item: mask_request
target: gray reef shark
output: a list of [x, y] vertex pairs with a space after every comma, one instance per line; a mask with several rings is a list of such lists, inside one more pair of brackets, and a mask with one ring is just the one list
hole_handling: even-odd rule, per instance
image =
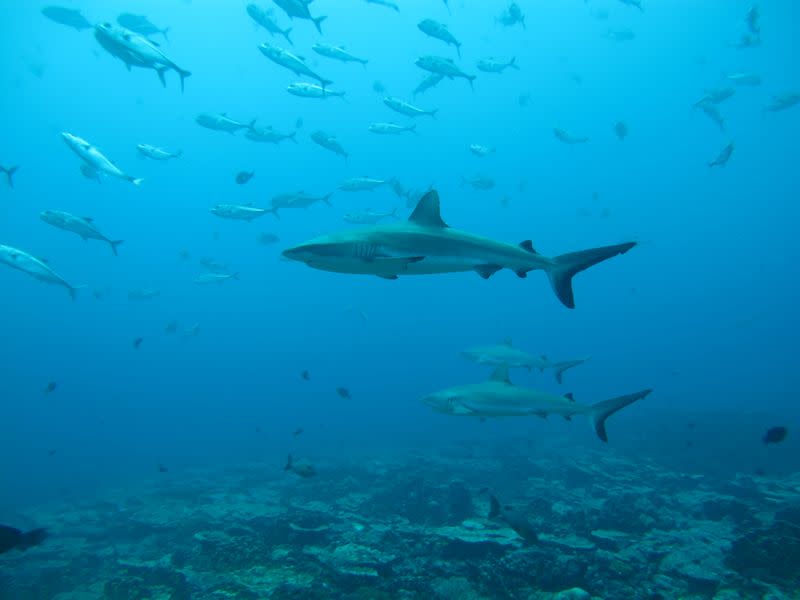
[[563, 375], [566, 370], [582, 364], [589, 360], [589, 357], [579, 359], [560, 361], [552, 361], [546, 356], [537, 357], [514, 347], [509, 338], [498, 344], [467, 349], [461, 353], [463, 357], [479, 364], [495, 366], [500, 366], [504, 365], [510, 368], [525, 368], [529, 370], [538, 369], [540, 373], [547, 369], [553, 369], [557, 383], [563, 383]]
[[522, 279], [532, 270], [544, 270], [558, 299], [568, 308], [575, 308], [572, 281], [574, 275], [596, 264], [626, 252], [637, 244], [632, 242], [596, 248], [550, 257], [539, 254], [528, 239], [516, 246], [450, 228], [441, 218], [439, 198], [437, 191], [430, 191], [422, 197], [408, 220], [397, 224], [381, 224], [323, 236], [287, 249], [282, 254], [287, 258], [303, 262], [315, 269], [341, 273], [372, 275], [387, 279], [396, 279], [401, 275], [415, 275], [475, 271], [485, 280], [501, 269], [511, 269]]
[[449, 388], [426, 396], [421, 400], [437, 412], [455, 416], [471, 416], [480, 418], [514, 416], [539, 416], [544, 418], [551, 414], [561, 415], [569, 420], [576, 415], [585, 415], [591, 419], [597, 436], [604, 442], [608, 441], [605, 424], [608, 417], [620, 410], [650, 394], [652, 390], [648, 389], [589, 405], [576, 404], [571, 394], [562, 397], [552, 394], [519, 387], [511, 383], [508, 374], [508, 367], [500, 366], [494, 372], [488, 381]]

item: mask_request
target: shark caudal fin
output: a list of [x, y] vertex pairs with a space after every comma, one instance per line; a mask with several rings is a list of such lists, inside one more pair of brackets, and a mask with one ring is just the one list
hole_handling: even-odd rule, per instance
[[647, 389], [635, 393], [610, 399], [595, 404], [591, 406], [591, 417], [596, 432], [601, 441], [606, 442], [608, 441], [605, 425], [606, 419], [618, 411], [639, 400], [644, 398], [652, 392], [652, 389]]
[[123, 243], [124, 243], [124, 240], [110, 240], [109, 243], [113, 252], [114, 256], [118, 256], [118, 246]]
[[574, 275], [594, 265], [620, 254], [624, 254], [636, 245], [636, 241], [622, 244], [595, 248], [587, 250], [564, 254], [553, 258], [553, 263], [547, 272], [553, 290], [558, 298], [567, 308], [575, 308], [572, 280]]

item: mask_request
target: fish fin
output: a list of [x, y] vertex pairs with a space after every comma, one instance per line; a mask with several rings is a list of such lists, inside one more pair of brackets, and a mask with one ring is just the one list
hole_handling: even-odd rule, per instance
[[114, 240], [109, 242], [114, 256], [118, 256], [118, 254], [117, 249], [120, 244], [124, 243], [124, 240]]
[[490, 498], [490, 510], [488, 514], [488, 518], [491, 519], [496, 518], [500, 514], [501, 510], [500, 503], [493, 494]]
[[166, 67], [162, 67], [164, 68], [156, 69], [156, 70], [158, 77], [161, 82], [163, 87], [167, 87], [166, 86], [165, 72], [169, 69]]
[[185, 79], [193, 74], [190, 71], [184, 70], [177, 67], [174, 67], [178, 73], [180, 78], [181, 88], [182, 93], [184, 92], [185, 84]]
[[160, 32], [163, 36], [165, 40], [165, 41], [169, 42], [168, 33], [170, 29], [170, 27], [167, 27], [160, 31]]
[[574, 403], [575, 401], [574, 394], [571, 392], [567, 392], [569, 393], [565, 393], [563, 397], [569, 401], [570, 402]]
[[637, 242], [629, 242], [621, 244], [590, 249], [561, 255], [553, 258], [552, 263], [547, 272], [553, 290], [560, 301], [568, 308], [575, 308], [572, 280], [574, 275], [592, 266], [615, 256], [625, 253], [635, 246]]
[[291, 27], [286, 29], [286, 30], [281, 32], [282, 34], [286, 39], [289, 44], [293, 46], [294, 45], [289, 35], [291, 33], [292, 29]]
[[480, 265], [475, 265], [474, 270], [484, 279], [489, 279], [493, 274], [502, 269], [502, 266], [494, 264], [484, 264]]
[[333, 192], [332, 192], [322, 197], [322, 201], [331, 208], [333, 206], [331, 202], [330, 201], [330, 197], [332, 196]]
[[601, 441], [606, 442], [608, 441], [605, 425], [606, 419], [613, 414], [625, 407], [639, 400], [644, 398], [652, 392], [652, 389], [647, 389], [639, 392], [606, 400], [595, 404], [591, 406], [592, 411], [591, 416], [595, 430]]
[[293, 459], [291, 454], [289, 454], [287, 458], [287, 461], [284, 470], [290, 470], [292, 467]]
[[507, 365], [503, 364], [497, 366], [491, 375], [489, 379], [490, 381], [508, 384], [511, 385], [512, 383], [509, 376], [509, 369]]
[[130, 182], [136, 186], [140, 186], [143, 181], [143, 178], [137, 178], [130, 176], [125, 176], [125, 179]]
[[431, 190], [421, 198], [408, 220], [419, 225], [431, 227], [447, 228], [448, 226], [442, 219], [440, 213], [440, 204], [438, 192]]
[[512, 58], [509, 63], [508, 66], [514, 69], [519, 70], [519, 66], [516, 63], [516, 57], [512, 57]]
[[533, 246], [531, 240], [525, 240], [521, 242], [520, 241], [519, 247], [525, 250], [530, 253], [534, 254], [538, 254], [538, 253]]
[[319, 33], [322, 34], [321, 23], [328, 18], [326, 17], [328, 16], [321, 16], [316, 18], [312, 18], [312, 20]]
[[10, 188], [14, 188], [13, 176], [19, 168], [18, 166], [14, 166], [9, 168], [2, 168], [2, 170], [6, 175], [8, 184]]
[[527, 278], [527, 273], [530, 271], [527, 269], [515, 269], [514, 271], [518, 278]]

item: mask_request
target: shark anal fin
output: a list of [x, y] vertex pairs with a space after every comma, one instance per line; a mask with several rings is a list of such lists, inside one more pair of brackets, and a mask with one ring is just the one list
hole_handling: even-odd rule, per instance
[[501, 265], [489, 264], [484, 264], [480, 265], [475, 265], [474, 269], [484, 280], [489, 278], [498, 271], [502, 269]]
[[419, 201], [409, 218], [410, 221], [423, 226], [443, 228], [449, 227], [442, 219], [440, 213], [440, 204], [438, 192], [431, 190], [424, 195]]
[[531, 240], [523, 240], [519, 245], [519, 247], [525, 250], [530, 253], [534, 254], [538, 254], [536, 250], [534, 248]]

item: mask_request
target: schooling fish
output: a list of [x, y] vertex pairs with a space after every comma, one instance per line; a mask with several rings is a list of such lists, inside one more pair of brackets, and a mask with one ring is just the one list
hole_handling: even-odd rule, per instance
[[257, 5], [252, 3], [247, 5], [246, 10], [249, 16], [258, 24], [266, 29], [270, 33], [274, 35], [278, 34], [284, 36], [287, 41], [290, 45], [294, 45], [289, 35], [293, 28], [281, 29], [271, 16], [270, 13]]
[[109, 244], [114, 255], [116, 256], [118, 246], [123, 243], [123, 240], [113, 240], [102, 234], [93, 223], [93, 219], [89, 217], [77, 217], [66, 212], [54, 210], [45, 210], [40, 213], [41, 220], [48, 224], [63, 230], [78, 234], [84, 241], [91, 239], [102, 241]]
[[62, 132], [62, 138], [70, 149], [82, 159], [89, 167], [96, 172], [119, 178], [139, 186], [143, 180], [129, 175], [123, 172], [114, 162], [109, 159], [96, 147], [91, 144], [87, 141], [73, 134], [66, 132]]
[[716, 158], [708, 164], [709, 168], [717, 166], [721, 167], [726, 165], [730, 159], [733, 153], [734, 149], [734, 143], [732, 142], [725, 146]]
[[75, 29], [80, 31], [94, 27], [82, 14], [80, 10], [67, 8], [59, 6], [46, 6], [40, 11], [44, 16], [55, 22]]
[[67, 289], [72, 299], [76, 300], [76, 293], [78, 289], [85, 286], [73, 286], [65, 280], [49, 267], [44, 260], [35, 257], [19, 249], [4, 245], [0, 245], [0, 263], [25, 273], [36, 279], [45, 283], [61, 286]]
[[129, 13], [122, 13], [117, 18], [117, 23], [121, 26], [127, 29], [144, 36], [159, 34], [163, 35], [164, 39], [168, 40], [167, 34], [170, 27], [160, 28], [153, 24], [146, 16]]

